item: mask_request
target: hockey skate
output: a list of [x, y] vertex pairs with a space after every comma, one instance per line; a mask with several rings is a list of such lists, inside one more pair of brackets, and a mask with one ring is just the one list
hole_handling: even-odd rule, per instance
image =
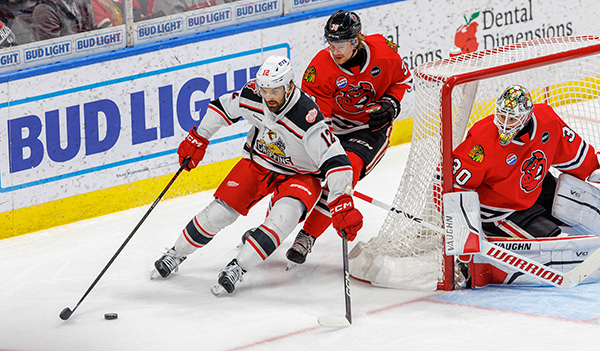
[[219, 274], [218, 283], [211, 288], [212, 293], [216, 296], [220, 296], [223, 292], [232, 293], [235, 289], [235, 285], [238, 280], [243, 281], [242, 277], [245, 272], [238, 264], [237, 260], [233, 259]]
[[155, 268], [151, 273], [151, 279], [155, 279], [158, 277], [167, 278], [171, 273], [179, 271], [178, 270], [179, 265], [187, 258], [179, 255], [175, 249], [173, 248], [168, 249], [166, 253], [153, 264]]
[[288, 270], [292, 268], [298, 264], [303, 264], [306, 260], [308, 253], [310, 253], [316, 239], [316, 238], [312, 236], [302, 229], [301, 230], [296, 237], [294, 242], [291, 248], [287, 250], [286, 256], [288, 260], [287, 269]]

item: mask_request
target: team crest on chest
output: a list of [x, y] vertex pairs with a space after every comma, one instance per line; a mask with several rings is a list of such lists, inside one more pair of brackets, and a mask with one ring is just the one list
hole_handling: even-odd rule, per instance
[[375, 91], [373, 85], [369, 82], [361, 82], [355, 86], [350, 83], [350, 90], [340, 91], [336, 93], [335, 100], [340, 108], [348, 113], [355, 114], [363, 112], [367, 105], [374, 99]]
[[482, 163], [485, 155], [483, 147], [481, 145], [475, 144], [471, 150], [468, 155], [473, 161], [480, 163]]
[[541, 184], [547, 172], [547, 160], [544, 153], [540, 150], [535, 150], [532, 154], [527, 160], [525, 160], [521, 166], [521, 170], [522, 174], [520, 181], [520, 185], [523, 190], [528, 193], [531, 192], [537, 188], [539, 184]]
[[278, 137], [277, 133], [271, 130], [262, 133], [262, 137], [257, 140], [256, 145], [258, 151], [266, 155], [271, 159], [276, 162], [281, 164], [292, 165], [291, 157], [287, 156], [285, 152], [286, 148], [285, 142], [279, 137]]

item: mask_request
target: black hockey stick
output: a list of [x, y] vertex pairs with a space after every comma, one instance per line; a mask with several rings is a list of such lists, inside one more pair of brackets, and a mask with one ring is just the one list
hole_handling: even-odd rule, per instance
[[344, 230], [340, 229], [342, 236], [342, 248], [343, 260], [344, 282], [345, 304], [346, 313], [345, 317], [335, 316], [320, 316], [318, 319], [319, 324], [326, 327], [346, 327], [352, 324], [351, 302], [350, 285], [350, 279], [348, 257], [348, 244], [347, 235]]
[[183, 163], [179, 169], [145, 214], [127, 238], [123, 243], [91, 285], [73, 309], [67, 307], [61, 311], [60, 315], [59, 315], [62, 320], [66, 320], [70, 318], [70, 317], [95, 286], [113, 262], [143, 223], [150, 213], [165, 194], [180, 174], [187, 166], [191, 158], [187, 158]]

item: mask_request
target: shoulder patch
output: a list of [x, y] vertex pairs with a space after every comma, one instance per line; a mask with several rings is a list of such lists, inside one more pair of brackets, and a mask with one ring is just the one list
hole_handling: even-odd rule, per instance
[[307, 68], [303, 76], [303, 80], [308, 83], [314, 83], [316, 78], [316, 70], [315, 66], [311, 66]]
[[391, 41], [387, 39], [385, 39], [386, 43], [394, 52], [398, 53], [398, 45]]
[[308, 123], [314, 123], [318, 115], [318, 111], [316, 108], [312, 108], [314, 109], [309, 110], [305, 118]]
[[246, 84], [242, 89], [240, 92], [240, 96], [242, 97], [258, 103], [262, 103], [262, 98], [259, 92], [259, 88], [255, 80], [251, 80], [246, 83]]
[[483, 147], [480, 145], [476, 144], [469, 153], [468, 155], [472, 160], [476, 162], [481, 163], [483, 162], [485, 156]]

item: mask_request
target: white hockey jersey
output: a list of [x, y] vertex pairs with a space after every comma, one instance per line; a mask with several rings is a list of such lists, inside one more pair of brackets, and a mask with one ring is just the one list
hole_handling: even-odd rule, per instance
[[343, 194], [346, 187], [352, 185], [352, 170], [350, 162], [341, 144], [325, 124], [324, 119], [315, 102], [295, 86], [283, 109], [277, 114], [272, 113], [262, 99], [256, 80], [251, 80], [237, 93], [223, 95], [209, 104], [208, 110], [197, 129], [199, 134], [208, 139], [222, 127], [230, 125], [244, 118], [253, 126], [249, 132], [244, 146], [243, 157], [251, 159], [263, 167], [278, 173], [289, 175], [298, 174], [311, 174], [320, 179], [326, 179], [330, 190], [329, 202]]

